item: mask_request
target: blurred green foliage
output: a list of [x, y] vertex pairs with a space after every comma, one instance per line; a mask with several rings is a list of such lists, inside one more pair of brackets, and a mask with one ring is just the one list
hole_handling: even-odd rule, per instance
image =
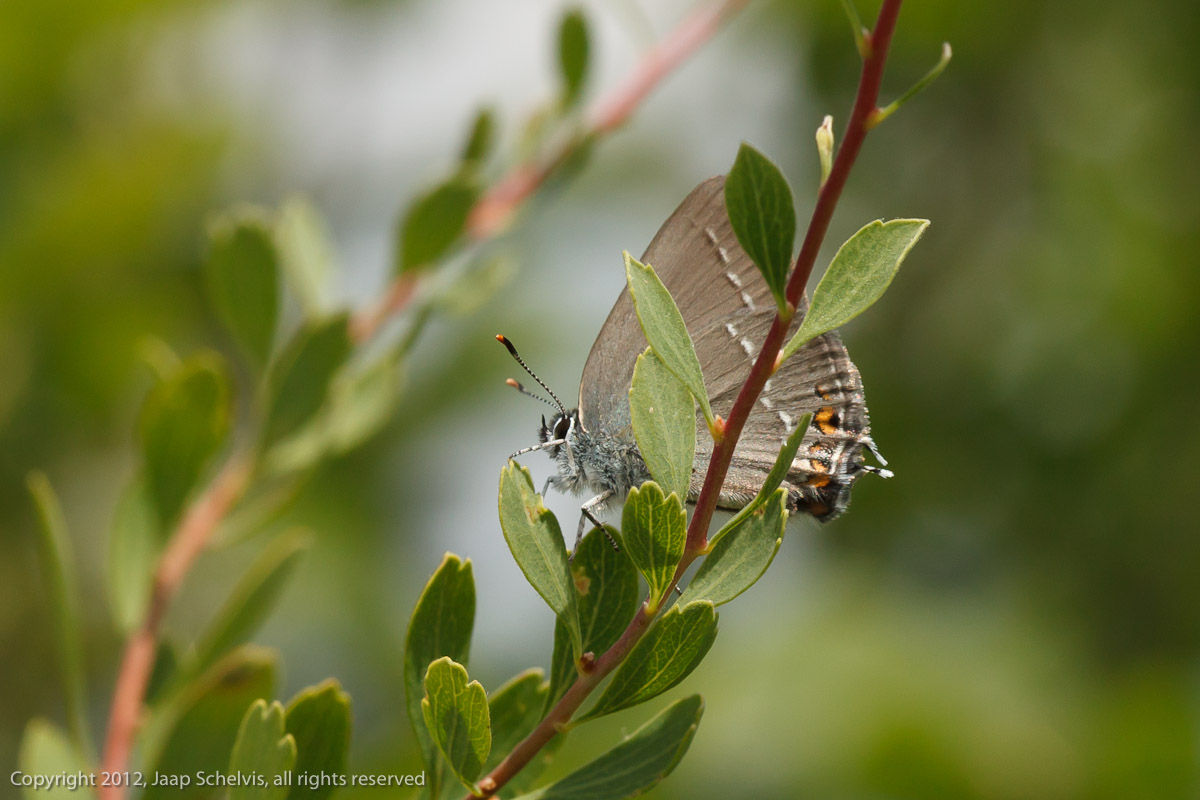
[[[1200, 540], [1193, 517], [1200, 319], [1190, 307], [1200, 291], [1200, 189], [1194, 132], [1200, 119], [1200, 9], [1185, 0], [987, 4], [940, 1], [905, 5], [883, 94], [888, 99], [922, 76], [948, 39], [956, 59], [935, 86], [871, 134], [829, 238], [834, 247], [870, 219], [921, 216], [934, 223], [883, 302], [845, 332], [864, 379], [874, 431], [898, 478], [856, 490], [852, 512], [832, 526], [785, 537], [774, 571], [723, 616], [723, 636], [683, 690], [705, 694], [706, 720], [689, 757], [654, 797], [1185, 798], [1200, 792], [1200, 704], [1195, 691], [1200, 652]], [[35, 713], [62, 719], [50, 623], [24, 482], [30, 468], [45, 468], [61, 495], [79, 557], [93, 731], [104, 719], [119, 642], [101, 602], [105, 530], [135, 453], [134, 421], [151, 377], [140, 365], [143, 337], [156, 336], [182, 354], [224, 344], [200, 276], [206, 213], [230, 200], [222, 169], [241, 132], [209, 107], [187, 119], [161, 109], [146, 88], [158, 36], [234, 3], [98, 1], [63, 9], [33, 0], [11, 0], [0, 8], [0, 646], [0, 774], [9, 774], [21, 729]], [[319, 533], [269, 638], [283, 649], [292, 689], [333, 672], [356, 700], [351, 771], [415, 771], [419, 759], [400, 710], [403, 624], [431, 568], [440, 523], [394, 511], [428, 504], [413, 480], [425, 463], [422, 434], [478, 411], [507, 369], [487, 340], [496, 316], [438, 344], [438, 358], [381, 438], [320, 473], [290, 516]], [[844, 124], [859, 66], [838, 2], [757, 4], [727, 32], [727, 72], [766, 40], [794, 53], [794, 70], [765, 89], [807, 175], [787, 169], [803, 220], [819, 175], [810, 137], [824, 112]], [[656, 192], [664, 174], [683, 174], [688, 187], [713, 170], [690, 153], [667, 149], [678, 130], [635, 138], [618, 150], [594, 149], [590, 167], [605, 174], [587, 185], [619, 197]], [[230, 589], [229, 559], [219, 553], [192, 578], [172, 625], [195, 630]], [[620, 714], [579, 731], [551, 769], [559, 778], [614, 741], [631, 720]], [[496, 687], [528, 654], [475, 651], [471, 674]], [[332, 25], [384, 12], [377, 3], [313, 3]], [[242, 174], [237, 199], [277, 200], [268, 177]], [[473, 453], [494, 476], [507, 451]], [[605, 258], [612, 257], [643, 242], [612, 241]], [[584, 263], [555, 266], [564, 281]], [[559, 236], [552, 219], [533, 235]], [[447, 498], [493, 506], [495, 497]], [[550, 30], [529, 32], [529, 42], [552, 39]], [[426, 157], [452, 162], [448, 145]]]

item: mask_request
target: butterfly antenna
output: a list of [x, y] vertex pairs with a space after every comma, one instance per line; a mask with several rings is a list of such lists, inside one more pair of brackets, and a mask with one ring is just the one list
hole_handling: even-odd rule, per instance
[[559, 399], [555, 394], [528, 366], [521, 357], [512, 343], [505, 336], [497, 334], [496, 339], [505, 346], [509, 353], [536, 382], [549, 394], [558, 410], [565, 415], [568, 412]]
[[506, 379], [506, 384], [514, 388], [519, 392], [524, 395], [540, 401], [552, 407], [555, 407], [554, 403], [543, 397], [535, 394], [529, 391], [520, 383], [513, 379]]

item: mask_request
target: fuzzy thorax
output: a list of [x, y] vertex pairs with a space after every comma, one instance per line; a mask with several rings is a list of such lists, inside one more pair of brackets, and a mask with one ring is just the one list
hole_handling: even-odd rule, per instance
[[652, 479], [632, 437], [589, 433], [579, 423], [577, 411], [573, 410], [566, 415], [557, 415], [549, 425], [543, 425], [539, 433], [542, 443], [555, 439], [565, 439], [565, 444], [547, 448], [557, 464], [558, 474], [550, 478], [548, 485], [564, 492], [579, 494], [589, 491], [597, 495], [609, 492], [611, 497], [621, 503], [630, 489]]

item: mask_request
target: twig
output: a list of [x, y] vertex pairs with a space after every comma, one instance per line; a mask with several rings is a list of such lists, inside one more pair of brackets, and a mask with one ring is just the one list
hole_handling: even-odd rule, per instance
[[[475, 204], [468, 217], [466, 232], [469, 239], [476, 243], [488, 241], [503, 232], [520, 207], [545, 184], [547, 180], [583, 146], [613, 132], [624, 124], [650, 93], [655, 88], [684, 61], [718, 32], [730, 18], [748, 4], [749, 0], [721, 0], [697, 10], [646, 54], [625, 82], [595, 102], [585, 115], [586, 123], [582, 130], [569, 137], [549, 156], [537, 156], [514, 167], [494, 184]], [[355, 316], [351, 328], [357, 342], [370, 339], [398, 309], [382, 304]], [[394, 279], [385, 296], [390, 297], [401, 292], [411, 292], [415, 287], [415, 279], [402, 274]]]
[[[154, 663], [161, 624], [169, 606], [196, 558], [203, 550], [217, 526], [244, 491], [251, 475], [251, 465], [240, 455], [229, 459], [205, 492], [186, 512], [159, 561], [145, 618], [141, 626], [127, 641], [115, 685], [102, 760], [102, 770], [110, 774], [124, 772], [127, 768], [135, 734], [141, 721], [144, 696]], [[110, 781], [108, 785], [97, 787], [100, 800], [122, 800], [126, 788], [123, 782]]]
[[[883, 71], [902, 0], [884, 0], [874, 30], [865, 37], [867, 55], [864, 60], [854, 106], [829, 176], [820, 189], [801, 248], [786, 289], [786, 299], [793, 310], [800, 302], [842, 191], [869, 129], [872, 114], [876, 110]], [[733, 406], [721, 440], [716, 443], [688, 532], [687, 553], [697, 554], [705, 549], [709, 524], [740, 433], [764, 385], [776, 368], [776, 361], [795, 312], [777, 315], [756, 361]], [[686, 558], [675, 575], [680, 576], [690, 560]]]
[[[790, 311], [778, 314], [760, 353], [735, 402], [714, 450], [689, 528], [685, 553], [663, 598], [669, 598], [676, 583], [706, 546], [707, 532], [739, 435], [760, 392], [775, 368], [775, 363], [841, 194], [869, 128], [870, 115], [876, 110], [882, 75], [902, 0], [884, 0], [873, 31], [865, 36], [866, 52], [854, 108], [827, 182], [820, 189], [810, 222], [786, 291]], [[550, 713], [480, 784], [489, 798], [510, 780], [560, 731], [600, 682], [626, 658], [661, 608], [642, 607], [617, 642], [596, 660], [593, 670], [578, 677]]]

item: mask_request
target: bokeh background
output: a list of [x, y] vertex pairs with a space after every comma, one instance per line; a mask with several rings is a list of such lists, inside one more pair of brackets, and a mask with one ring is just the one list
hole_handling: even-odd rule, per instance
[[[938, 0], [904, 8], [884, 91], [895, 96], [935, 62], [942, 40], [953, 43], [955, 61], [934, 87], [871, 135], [832, 228], [828, 251], [869, 219], [922, 216], [934, 223], [881, 303], [844, 332], [865, 383], [876, 436], [898, 477], [860, 483], [850, 513], [829, 526], [794, 523], [775, 566], [753, 590], [722, 611], [721, 634], [703, 666], [665, 699], [700, 690], [708, 708], [690, 753], [654, 798], [1194, 798], [1200, 795], [1200, 544], [1196, 519], [1200, 219], [1200, 10], [1189, 0], [972, 3]], [[63, 499], [81, 574], [93, 729], [100, 733], [120, 649], [102, 589], [108, 523], [134, 462], [133, 423], [151, 377], [140, 356], [147, 335], [182, 351], [227, 344], [205, 299], [199, 272], [207, 214], [238, 200], [273, 206], [291, 192], [307, 193], [328, 218], [342, 266], [337, 290], [352, 305], [378, 294], [390, 267], [395, 217], [413, 195], [448, 171], [474, 110], [493, 104], [510, 146], [528, 114], [555, 95], [554, 31], [564, 6], [544, 1], [97, 0], [74, 5], [8, 0], [0, 11], [0, 768], [7, 776], [26, 720], [62, 712], [24, 474], [44, 468]], [[354, 697], [353, 771], [417, 770], [401, 689], [401, 646], [412, 603], [445, 549], [474, 559], [480, 595], [471, 673], [492, 688], [523, 667], [549, 663], [552, 617], [508, 557], [495, 516], [496, 480], [507, 453], [532, 442], [541, 408], [502, 385], [515, 368], [491, 336], [505, 331], [560, 394], [571, 397], [591, 341], [622, 284], [621, 249], [637, 252], [693, 184], [730, 166], [740, 140], [751, 141], [782, 165], [806, 217], [818, 176], [812, 134], [825, 112], [846, 119], [859, 68], [845, 20], [836, 1], [757, 2], [666, 83], [566, 189], [533, 203], [506, 244], [517, 268], [507, 286], [471, 314], [436, 320], [416, 346], [395, 418], [372, 443], [321, 470], [290, 517], [316, 531], [316, 545], [257, 641], [280, 649], [287, 670], [283, 695], [333, 674]], [[585, 2], [593, 33], [592, 95], [614, 85], [689, 3]], [[201, 625], [231, 586], [245, 551], [206, 557], [189, 581], [168, 625], [182, 639]], [[645, 706], [573, 733], [552, 772], [562, 774], [650, 716]], [[575, 500], [550, 498], [572, 530]], [[539, 481], [551, 466], [536, 454], [527, 460]]]

